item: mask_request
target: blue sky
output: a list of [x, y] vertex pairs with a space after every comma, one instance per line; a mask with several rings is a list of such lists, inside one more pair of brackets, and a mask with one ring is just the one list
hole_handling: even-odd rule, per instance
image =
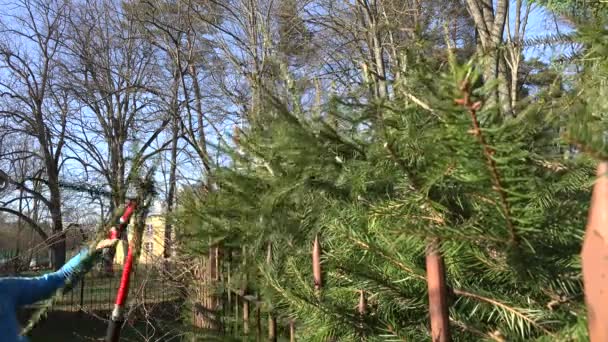
[[[536, 37], [543, 37], [557, 34], [558, 32], [562, 34], [568, 33], [573, 31], [572, 28], [567, 25], [563, 22], [558, 21], [551, 12], [538, 5], [533, 5], [530, 14], [527, 28], [526, 37], [528, 39]], [[558, 53], [562, 52], [565, 47], [561, 47], [543, 48], [537, 47], [525, 49], [524, 54], [526, 59], [536, 57], [547, 62]], [[511, 6], [511, 18], [515, 18], [514, 11], [514, 6]], [[512, 30], [513, 25], [511, 25]]]

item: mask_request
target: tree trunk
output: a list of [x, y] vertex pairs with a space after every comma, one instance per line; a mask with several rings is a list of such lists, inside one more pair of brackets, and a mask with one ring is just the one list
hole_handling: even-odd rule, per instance
[[[211, 170], [211, 165], [210, 160], [206, 146], [206, 136], [204, 130], [204, 117], [202, 109], [202, 96], [200, 86], [198, 80], [196, 68], [193, 64], [189, 66], [192, 82], [195, 99], [195, 107], [197, 114], [197, 119], [199, 124], [198, 139], [198, 144], [199, 156], [203, 164], [206, 174], [205, 176], [209, 177]], [[211, 186], [209, 179], [207, 182], [208, 186]]]
[[65, 234], [63, 231], [63, 227], [61, 205], [61, 198], [58, 177], [57, 173], [53, 170], [47, 167], [48, 176], [49, 180], [50, 204], [48, 208], [51, 216], [52, 226], [52, 236], [50, 240], [51, 248], [51, 266], [54, 270], [58, 270], [65, 264], [66, 258], [66, 247]]
[[[178, 80], [179, 74], [176, 72], [174, 76], [174, 82], [172, 110], [173, 120], [170, 164], [169, 179], [169, 187], [166, 200], [166, 214], [172, 213], [176, 187], [177, 154], [177, 150], [179, 134], [178, 98]], [[167, 221], [165, 221], [164, 246], [163, 254], [164, 258], [171, 258], [172, 242], [172, 225]]]
[[[18, 217], [17, 226], [17, 232], [15, 254], [15, 259], [12, 263], [14, 267], [13, 268], [13, 274], [17, 274], [19, 270], [20, 251], [21, 247], [20, 243], [23, 226], [23, 222], [21, 217]], [[20, 189], [19, 194], [19, 199], [18, 206], [19, 212], [23, 212], [23, 197], [24, 193], [22, 189]], [[29, 264], [25, 265], [29, 267]]]
[[509, 78], [510, 74], [500, 49], [498, 48], [503, 41], [506, 20], [508, 15], [508, 0], [498, 0], [495, 7], [492, 0], [467, 0], [466, 4], [475, 24], [476, 30], [479, 36], [479, 43], [478, 48], [481, 47], [480, 52], [484, 57], [484, 78], [485, 82], [492, 82], [497, 81], [498, 83], [495, 93], [491, 95], [487, 102], [488, 105], [497, 105], [505, 115], [513, 115], [513, 110], [509, 82]]

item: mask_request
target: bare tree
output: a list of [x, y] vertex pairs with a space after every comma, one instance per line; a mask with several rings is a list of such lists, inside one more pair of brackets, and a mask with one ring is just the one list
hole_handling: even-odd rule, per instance
[[[16, 2], [15, 14], [6, 16], [2, 26], [3, 39], [0, 43], [0, 93], [3, 99], [0, 111], [3, 139], [9, 139], [17, 135], [27, 136], [35, 140], [38, 146], [37, 151], [29, 151], [31, 157], [40, 159], [45, 171], [39, 180], [34, 174], [24, 182], [13, 181], [13, 185], [39, 201], [48, 208], [52, 225], [52, 266], [58, 269], [65, 261], [65, 238], [63, 231], [61, 204], [60, 171], [62, 164], [62, 153], [66, 140], [66, 124], [71, 111], [70, 102], [66, 91], [62, 87], [56, 76], [60, 73], [61, 65], [59, 61], [66, 22], [70, 9], [67, 2], [57, 1], [36, 0]], [[35, 190], [31, 185], [38, 181], [44, 181], [44, 187]]]
[[[43, 241], [49, 239], [48, 231], [40, 221], [45, 213], [40, 212], [41, 207], [38, 198], [27, 193], [21, 188], [8, 186], [4, 191], [0, 191], [0, 212], [8, 213], [12, 216], [16, 216], [15, 255], [14, 269], [16, 273], [21, 260], [28, 266], [34, 251], [30, 248], [35, 244], [36, 236]], [[29, 142], [30, 138], [24, 135], [13, 135], [9, 141], [0, 140], [0, 169], [3, 173], [2, 177], [10, 177], [14, 183], [21, 184], [27, 183], [28, 179], [39, 178], [43, 168], [41, 159], [31, 153], [34, 146]], [[34, 190], [39, 191], [41, 182], [32, 181]], [[29, 226], [28, 233], [24, 233], [25, 225]]]
[[67, 42], [70, 51], [68, 61], [70, 72], [67, 77], [71, 85], [71, 90], [83, 107], [69, 126], [70, 157], [78, 162], [86, 172], [102, 178], [105, 185], [109, 186], [112, 196], [110, 208], [116, 208], [124, 204], [128, 188], [141, 165], [169, 145], [171, 141], [160, 141], [161, 134], [170, 122], [172, 117], [162, 110], [163, 84], [158, 80], [159, 69], [154, 48], [147, 40], [138, 35], [136, 24], [121, 8], [119, 2], [91, 1], [76, 7], [70, 19], [70, 33]]

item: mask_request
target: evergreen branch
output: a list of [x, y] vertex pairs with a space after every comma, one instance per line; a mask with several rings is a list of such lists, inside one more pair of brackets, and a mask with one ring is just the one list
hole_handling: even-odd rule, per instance
[[388, 340], [391, 342], [396, 341], [400, 341], [405, 342], [408, 340], [404, 337], [401, 337], [391, 324], [387, 324], [386, 327], [386, 331], [387, 331], [392, 334], [391, 338], [395, 338], [393, 337], [399, 338], [399, 340], [393, 340], [395, 339]]
[[385, 252], [378, 248], [373, 247], [363, 241], [357, 239], [352, 236], [348, 236], [348, 239], [357, 245], [368, 251], [375, 252], [381, 256], [395, 265], [402, 270], [405, 271], [415, 278], [419, 280], [426, 281], [426, 277], [420, 274], [413, 269], [407, 266], [403, 263], [395, 258], [389, 255]]
[[334, 321], [340, 322], [357, 328], [359, 322], [355, 315], [337, 311], [330, 307], [323, 305], [322, 300], [318, 299], [312, 302], [309, 298], [317, 298], [317, 296], [313, 295], [314, 291], [310, 288], [306, 288], [308, 293], [304, 296], [299, 295], [288, 290], [281, 285], [278, 279], [265, 271], [265, 266], [260, 265], [259, 270], [269, 285], [286, 300], [292, 304], [292, 307], [296, 307], [303, 311], [308, 309], [321, 314]]
[[532, 326], [534, 326], [538, 329], [551, 336], [555, 336], [553, 333], [541, 325], [537, 323], [537, 321], [529, 317], [517, 309], [499, 301], [477, 294], [469, 292], [465, 290], [459, 289], [453, 289], [453, 293], [460, 296], [472, 298], [492, 305], [500, 308], [515, 315], [516, 316], [525, 321]]
[[[396, 202], [398, 203], [390, 204], [387, 206], [382, 207], [376, 206], [372, 206], [372, 214], [371, 212], [372, 217], [392, 216], [401, 215], [398, 213], [396, 214], [392, 213], [401, 209], [406, 206], [406, 203], [402, 203]], [[436, 224], [443, 225], [445, 224], [445, 220], [441, 217], [437, 216], [417, 215], [412, 214], [407, 217], [412, 219], [428, 221]]]
[[402, 94], [403, 94], [409, 99], [413, 102], [421, 107], [426, 110], [433, 114], [435, 114], [435, 111], [427, 104], [409, 92], [403, 91]]
[[497, 336], [497, 334], [491, 334], [485, 333], [459, 320], [450, 317], [450, 321], [457, 326], [462, 329], [470, 332], [481, 337], [482, 337], [498, 342], [506, 342], [506, 340], [500, 336]]
[[[392, 159], [400, 166], [403, 172], [407, 175], [409, 182], [409, 186], [410, 190], [414, 191], [420, 194], [424, 195], [419, 186], [415, 181], [414, 177], [405, 163], [398, 156], [391, 143], [386, 142], [384, 145]], [[424, 207], [428, 208], [432, 216], [429, 216], [429, 219], [435, 222], [439, 222], [443, 225], [446, 225], [446, 222], [439, 211], [433, 208], [435, 208], [433, 201], [426, 196], [423, 196], [423, 200], [425, 203]]]
[[565, 33], [556, 33], [543, 36], [537, 36], [525, 39], [520, 43], [524, 47], [552, 46], [554, 46], [557, 44], [562, 44], [575, 43], [575, 40], [578, 35], [578, 32], [563, 34]]
[[510, 210], [510, 205], [507, 199], [506, 192], [502, 184], [500, 175], [495, 161], [493, 157], [495, 152], [487, 143], [483, 134], [482, 133], [477, 115], [477, 112], [483, 104], [479, 101], [473, 103], [471, 100], [471, 86], [469, 80], [465, 78], [462, 82], [459, 88], [462, 93], [463, 97], [454, 101], [458, 104], [461, 105], [467, 109], [471, 117], [473, 128], [472, 134], [477, 137], [479, 142], [482, 146], [483, 152], [492, 177], [493, 188], [499, 195], [501, 202], [501, 207], [509, 232], [511, 244], [517, 244], [519, 239], [516, 233], [515, 227], [512, 221]]

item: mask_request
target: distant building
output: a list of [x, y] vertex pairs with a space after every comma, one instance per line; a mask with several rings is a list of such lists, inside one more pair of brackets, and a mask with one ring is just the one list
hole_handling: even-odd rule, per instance
[[[165, 216], [162, 203], [158, 202], [151, 208], [147, 217], [142, 238], [142, 245], [141, 252], [138, 263], [147, 264], [155, 263], [163, 257], [165, 242], [164, 244], [165, 234]], [[121, 264], [124, 262], [126, 253], [126, 243], [122, 243], [117, 246], [114, 262]], [[133, 237], [132, 223], [127, 227], [128, 235], [128, 240], [131, 241]]]

